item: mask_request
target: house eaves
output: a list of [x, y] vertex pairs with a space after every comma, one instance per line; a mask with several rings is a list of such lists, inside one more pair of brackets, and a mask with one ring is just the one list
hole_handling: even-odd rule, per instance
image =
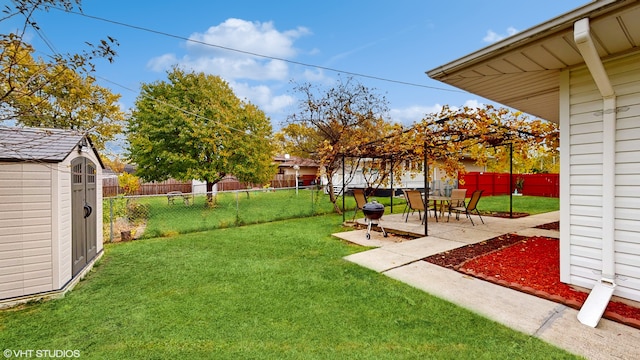
[[638, 49], [640, 42], [640, 0], [597, 0], [529, 29], [472, 53], [426, 72], [429, 77], [496, 102], [522, 111], [538, 117], [558, 123], [559, 119], [559, 75], [562, 70], [585, 64], [573, 40], [573, 25], [577, 20], [588, 17], [592, 25], [592, 31], [598, 52], [603, 60]]

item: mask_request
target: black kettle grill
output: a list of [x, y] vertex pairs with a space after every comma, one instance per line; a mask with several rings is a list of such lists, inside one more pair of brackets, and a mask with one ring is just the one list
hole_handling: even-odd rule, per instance
[[376, 201], [374, 200], [367, 203], [363, 206], [362, 210], [366, 218], [366, 221], [368, 225], [367, 230], [366, 237], [369, 241], [370, 237], [370, 232], [372, 225], [378, 225], [382, 232], [384, 237], [388, 236], [385, 230], [380, 223], [379, 219], [380, 220], [384, 213], [384, 206]]

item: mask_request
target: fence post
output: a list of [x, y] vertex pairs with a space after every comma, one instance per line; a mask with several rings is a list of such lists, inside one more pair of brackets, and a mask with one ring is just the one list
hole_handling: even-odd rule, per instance
[[237, 190], [235, 191], [236, 199], [236, 226], [239, 226], [240, 221], [239, 214], [239, 191]]
[[113, 217], [113, 197], [109, 199], [109, 204], [110, 204], [109, 208], [109, 212], [110, 216], [109, 215], [110, 225], [110, 238], [109, 243], [113, 242], [114, 237], [113, 228], [114, 224]]

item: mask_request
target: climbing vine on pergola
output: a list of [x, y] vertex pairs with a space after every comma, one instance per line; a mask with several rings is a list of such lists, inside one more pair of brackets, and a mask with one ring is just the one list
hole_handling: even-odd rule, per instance
[[482, 108], [472, 108], [452, 109], [446, 106], [439, 113], [428, 115], [408, 129], [394, 128], [385, 137], [362, 144], [354, 144], [341, 150], [343, 158], [372, 159], [367, 166], [375, 167], [381, 182], [387, 185], [399, 181], [403, 174], [403, 164], [422, 164], [425, 175], [425, 189], [430, 180], [427, 169], [435, 163], [450, 176], [466, 172], [461, 161], [463, 157], [475, 158], [477, 165], [484, 165], [489, 157], [489, 148], [493, 149], [493, 156], [498, 160], [511, 156], [511, 151], [518, 151], [521, 157], [526, 157], [532, 149], [541, 148], [555, 152], [559, 145], [559, 133], [556, 124], [542, 120], [532, 120], [523, 113], [488, 105]]
[[[542, 120], [531, 120], [521, 112], [514, 112], [504, 108], [495, 108], [489, 105], [482, 108], [471, 108], [453, 109], [446, 107], [439, 113], [429, 115], [408, 129], [392, 128], [387, 136], [364, 144], [354, 144], [341, 150], [341, 154], [347, 157], [381, 159], [398, 163], [408, 160], [414, 163], [422, 163], [426, 153], [429, 165], [437, 163], [449, 176], [465, 172], [461, 159], [465, 157], [475, 158], [478, 165], [484, 165], [488, 158], [488, 148], [496, 148], [510, 143], [524, 158], [534, 148], [542, 147], [555, 152], [559, 145], [559, 133], [555, 124]], [[509, 157], [508, 151], [496, 151], [494, 157]], [[377, 162], [389, 170], [391, 168], [384, 162]], [[398, 178], [403, 174], [396, 174]]]

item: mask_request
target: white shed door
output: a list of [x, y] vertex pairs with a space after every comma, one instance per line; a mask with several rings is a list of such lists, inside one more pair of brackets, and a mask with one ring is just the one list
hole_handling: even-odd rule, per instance
[[96, 256], [97, 251], [96, 214], [95, 209], [98, 204], [96, 204], [96, 165], [90, 160], [83, 157], [78, 157], [71, 162], [72, 170], [71, 184], [72, 192], [72, 255], [73, 257], [72, 268], [73, 277], [84, 268], [88, 262]]

